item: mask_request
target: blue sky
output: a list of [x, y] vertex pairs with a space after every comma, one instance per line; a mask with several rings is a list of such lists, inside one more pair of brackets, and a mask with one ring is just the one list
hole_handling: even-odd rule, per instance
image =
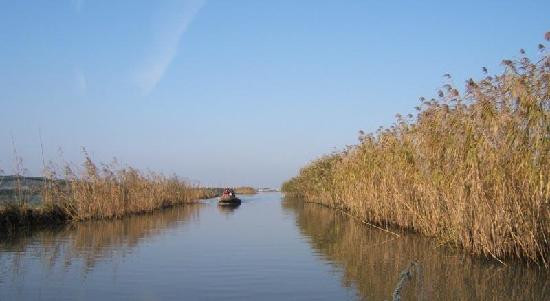
[[482, 65], [494, 73], [501, 70], [500, 60], [519, 56], [519, 48], [525, 48], [529, 56], [537, 56], [536, 47], [550, 27], [550, 1], [241, 1], [237, 0], [135, 1], [44, 0], [40, 1], [0, 1], [0, 168], [8, 174], [14, 171], [14, 146], [30, 175], [40, 174], [42, 164], [40, 132], [46, 160], [80, 162], [83, 145], [97, 161], [109, 162], [114, 156], [121, 162], [143, 169], [177, 174], [210, 185], [278, 186], [311, 159], [357, 142], [357, 130], [373, 131], [380, 125], [389, 126], [397, 113], [411, 113], [420, 96], [432, 97], [444, 82], [443, 73], [450, 73], [459, 87], [469, 77], [480, 78]]

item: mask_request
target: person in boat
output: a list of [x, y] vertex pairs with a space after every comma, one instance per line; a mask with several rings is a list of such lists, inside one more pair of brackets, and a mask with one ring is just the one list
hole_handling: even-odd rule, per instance
[[230, 197], [234, 197], [235, 195], [234, 191], [232, 190], [234, 189], [226, 188], [225, 188], [223, 192], [223, 194], [228, 196]]

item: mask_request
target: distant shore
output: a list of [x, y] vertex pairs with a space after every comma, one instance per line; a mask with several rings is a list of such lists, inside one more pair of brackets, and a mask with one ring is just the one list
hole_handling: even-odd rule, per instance
[[238, 187], [234, 188], [235, 193], [238, 194], [245, 194], [252, 195], [257, 193], [257, 191], [255, 188], [246, 186], [241, 186], [243, 187]]

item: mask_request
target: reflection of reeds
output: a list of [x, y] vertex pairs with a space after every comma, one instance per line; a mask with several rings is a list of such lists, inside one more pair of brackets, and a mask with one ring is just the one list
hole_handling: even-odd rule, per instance
[[167, 177], [161, 174], [150, 173], [145, 174], [131, 167], [123, 168], [117, 168], [114, 164], [98, 167], [84, 150], [85, 157], [82, 173], [77, 173], [67, 164], [64, 169], [62, 180], [58, 179], [54, 169], [47, 170], [47, 178], [42, 188], [41, 196], [42, 202], [39, 207], [31, 207], [27, 202], [21, 201], [8, 203], [0, 208], [0, 230], [4, 233], [15, 230], [21, 226], [28, 226], [38, 224], [49, 224], [62, 222], [67, 220], [76, 221], [107, 218], [118, 218], [130, 214], [149, 212], [157, 209], [195, 201], [199, 199], [213, 197], [219, 193], [219, 189], [206, 189], [190, 184], [175, 177]]
[[83, 273], [94, 268], [98, 261], [110, 260], [113, 256], [124, 256], [130, 252], [141, 242], [158, 235], [167, 229], [175, 227], [179, 223], [189, 221], [199, 214], [200, 204], [174, 207], [153, 214], [133, 215], [118, 219], [110, 220], [96, 220], [57, 226], [53, 228], [40, 230], [14, 236], [0, 242], [0, 256], [3, 252], [6, 257], [1, 259], [1, 263], [8, 265], [0, 268], [10, 270], [8, 274], [21, 272], [26, 261], [21, 257], [29, 253], [40, 258], [41, 262], [48, 268], [61, 265], [66, 267], [78, 261], [82, 262]]
[[455, 249], [438, 246], [437, 243], [415, 234], [406, 234], [399, 237], [367, 226], [337, 211], [317, 205], [299, 201], [285, 200], [283, 204], [284, 208], [294, 213], [297, 226], [315, 250], [326, 260], [342, 268], [342, 282], [345, 287], [356, 287], [360, 299], [369, 300], [390, 300], [402, 273], [414, 260], [418, 265], [413, 276], [401, 292], [402, 300], [546, 300], [549, 296], [547, 285], [547, 271], [525, 265], [505, 266], [462, 254]]
[[299, 175], [283, 184], [283, 192], [301, 195], [306, 201], [321, 203], [341, 209], [370, 222], [383, 226], [391, 224], [416, 231], [429, 236], [438, 237], [441, 241], [462, 247], [471, 252], [497, 258], [524, 258], [550, 268], [550, 151], [550, 58], [546, 52], [542, 52], [542, 58], [534, 64], [525, 56], [517, 61], [503, 60], [506, 69], [503, 74], [493, 77], [488, 76], [480, 81], [469, 80], [463, 96], [452, 85], [445, 85], [437, 99], [423, 100], [417, 118], [398, 116], [397, 122], [388, 129], [380, 130], [375, 134], [360, 134], [360, 143], [341, 152], [326, 156], [309, 164], [300, 171]]

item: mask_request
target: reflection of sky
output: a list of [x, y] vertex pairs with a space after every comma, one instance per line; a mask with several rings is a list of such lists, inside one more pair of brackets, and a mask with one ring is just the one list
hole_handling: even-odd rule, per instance
[[432, 97], [442, 82], [442, 74], [451, 73], [459, 86], [470, 76], [480, 77], [482, 65], [496, 73], [500, 59], [514, 57], [523, 46], [532, 57], [548, 26], [549, 1], [401, 1], [211, 1], [195, 0], [154, 2], [138, 1], [4, 1], [0, 6], [0, 105], [0, 142], [0, 168], [11, 174], [13, 151], [10, 141], [13, 134], [19, 153], [32, 174], [37, 174], [42, 164], [39, 137], [40, 131], [44, 142], [46, 159], [58, 160], [58, 147], [63, 148], [65, 160], [80, 160], [80, 146], [85, 146], [99, 161], [108, 161], [114, 156], [126, 163], [159, 171], [173, 172], [215, 185], [250, 185], [275, 186], [296, 172], [299, 166], [319, 155], [355, 142], [358, 129], [373, 131], [380, 125], [389, 125], [395, 113], [411, 113], [419, 96]]

